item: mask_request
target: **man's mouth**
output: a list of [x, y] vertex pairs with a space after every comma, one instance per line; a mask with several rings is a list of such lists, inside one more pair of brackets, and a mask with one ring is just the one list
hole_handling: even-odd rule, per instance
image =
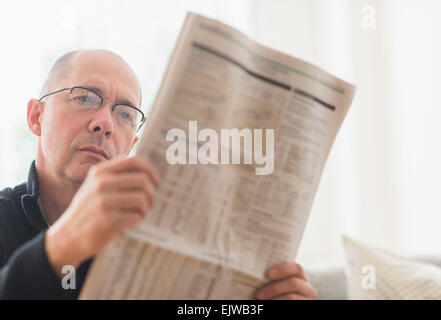
[[109, 158], [109, 156], [107, 152], [103, 149], [91, 146], [92, 147], [86, 147], [79, 149], [80, 151], [85, 152], [90, 155], [100, 159], [103, 160], [108, 160]]

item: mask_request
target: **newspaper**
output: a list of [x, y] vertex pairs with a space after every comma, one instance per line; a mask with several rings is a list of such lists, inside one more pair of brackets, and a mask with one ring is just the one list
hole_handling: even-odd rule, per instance
[[[162, 178], [154, 208], [141, 223], [112, 242], [96, 257], [80, 296], [81, 299], [252, 299], [256, 290], [268, 281], [264, 273], [274, 265], [295, 259], [324, 165], [334, 140], [353, 98], [355, 87], [306, 62], [260, 45], [237, 30], [219, 22], [193, 13], [188, 13], [137, 150], [138, 155], [150, 161], [156, 168]], [[221, 140], [219, 148], [214, 149], [208, 146], [208, 138], [222, 137], [222, 130], [235, 134]], [[250, 149], [246, 134], [251, 132], [254, 150], [260, 145], [260, 153]], [[175, 159], [168, 158], [173, 142]], [[200, 134], [204, 128], [210, 128], [202, 138]], [[177, 133], [172, 142], [169, 137], [170, 132]]]

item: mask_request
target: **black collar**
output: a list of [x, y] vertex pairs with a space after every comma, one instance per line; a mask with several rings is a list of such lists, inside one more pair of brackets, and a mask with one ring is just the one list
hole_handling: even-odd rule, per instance
[[28, 179], [26, 187], [27, 193], [21, 196], [21, 202], [23, 210], [31, 224], [39, 231], [49, 228], [45, 220], [38, 204], [39, 192], [39, 183], [38, 176], [35, 165], [35, 160], [33, 160], [28, 175]]

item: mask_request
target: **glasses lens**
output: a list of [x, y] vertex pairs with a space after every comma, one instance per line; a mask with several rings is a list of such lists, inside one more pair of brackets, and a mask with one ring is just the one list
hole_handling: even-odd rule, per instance
[[126, 126], [131, 128], [136, 129], [141, 125], [143, 116], [141, 112], [135, 108], [127, 105], [116, 105], [114, 111], [115, 115], [118, 120], [119, 121]]
[[99, 108], [101, 105], [102, 100], [100, 96], [99, 96], [93, 92], [87, 89], [76, 87], [72, 89], [71, 95], [72, 99], [76, 104], [84, 106], [88, 108]]

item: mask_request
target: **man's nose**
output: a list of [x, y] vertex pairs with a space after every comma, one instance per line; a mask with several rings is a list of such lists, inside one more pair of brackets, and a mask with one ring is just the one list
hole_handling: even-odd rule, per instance
[[112, 112], [112, 103], [104, 101], [102, 106], [94, 113], [92, 120], [89, 125], [89, 131], [93, 134], [100, 134], [106, 137], [110, 137], [113, 134], [115, 126], [114, 119]]

